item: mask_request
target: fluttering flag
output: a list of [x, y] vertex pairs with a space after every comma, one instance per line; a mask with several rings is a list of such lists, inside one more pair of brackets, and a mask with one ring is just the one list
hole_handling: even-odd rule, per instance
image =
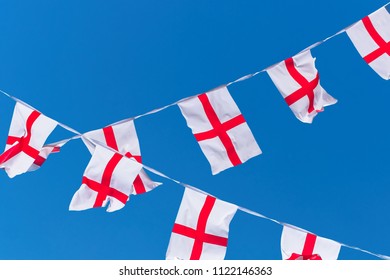
[[253, 157], [262, 153], [247, 123], [226, 87], [223, 87], [185, 100], [177, 103], [188, 125], [191, 129], [203, 152], [211, 165], [212, 174], [216, 174], [226, 169], [243, 163]]
[[366, 62], [381, 77], [386, 80], [390, 80], [390, 4], [386, 7], [383, 7], [359, 21], [347, 29], [346, 32], [359, 53]]
[[[134, 121], [127, 121], [125, 122], [108, 126], [101, 129], [91, 131], [84, 134], [84, 136], [100, 142], [130, 158], [134, 158], [137, 162], [142, 163], [140, 147], [134, 123]], [[144, 193], [149, 191], [162, 184], [161, 183], [152, 181], [142, 168], [140, 172], [136, 177], [133, 184], [134, 186], [132, 194], [135, 195]], [[88, 141], [86, 141], [82, 138], [87, 147], [92, 154], [95, 148], [93, 144]]]
[[172, 232], [168, 248], [166, 255], [166, 259], [199, 260], [211, 260], [224, 259], [228, 242], [229, 225], [237, 210], [237, 206], [223, 201], [211, 196], [186, 188], [182, 200], [180, 207]]
[[282, 258], [286, 260], [337, 260], [341, 245], [335, 241], [325, 238], [320, 237], [313, 234], [309, 233], [303, 231], [298, 228], [291, 226], [284, 226], [281, 239], [281, 246]]
[[19, 102], [16, 102], [10, 126], [8, 137], [6, 143], [5, 151], [0, 156], [0, 168], [4, 168], [10, 179], [25, 172], [35, 170], [35, 167], [42, 165], [46, 158], [45, 153], [46, 148], [43, 148], [44, 143], [56, 126], [57, 122], [45, 116], [36, 110]]
[[81, 186], [74, 195], [70, 204], [69, 210], [83, 210], [100, 207], [105, 207], [108, 203], [107, 211], [112, 212], [123, 208], [128, 200], [133, 188], [133, 182], [143, 166], [132, 159], [123, 156], [104, 147], [97, 145], [90, 161], [84, 173]]
[[293, 57], [287, 59], [267, 69], [268, 74], [283, 97], [297, 118], [304, 123], [311, 123], [318, 112], [322, 112], [325, 106], [333, 105], [338, 101], [331, 96], [321, 87], [320, 82], [319, 74], [315, 66], [315, 60], [312, 56], [310, 50], [308, 50]]

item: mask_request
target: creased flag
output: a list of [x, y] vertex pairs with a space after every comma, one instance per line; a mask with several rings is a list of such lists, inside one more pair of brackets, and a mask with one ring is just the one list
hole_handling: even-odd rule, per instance
[[4, 169], [10, 178], [28, 171], [36, 170], [35, 166], [40, 166], [48, 156], [44, 157], [45, 149], [43, 146], [46, 140], [57, 125], [57, 122], [45, 116], [39, 112], [19, 102], [17, 102], [15, 106], [6, 144], [5, 151], [0, 156], [0, 168]]
[[81, 186], [74, 195], [70, 204], [69, 210], [83, 210], [100, 207], [105, 207], [109, 203], [107, 211], [112, 212], [123, 208], [125, 204], [128, 200], [133, 188], [132, 184], [142, 167], [139, 163], [101, 146], [97, 145], [90, 161], [84, 173]]
[[310, 233], [305, 232], [299, 229], [292, 226], [284, 226], [281, 239], [281, 246], [282, 258], [286, 260], [337, 260], [341, 245], [335, 241], [325, 238], [320, 237]]
[[384, 79], [389, 80], [390, 78], [390, 12], [389, 14], [390, 6], [389, 4], [387, 7], [383, 7], [359, 21], [347, 29], [346, 32], [359, 53], [366, 62], [366, 63], [370, 65], [373, 70]]
[[[142, 163], [140, 147], [134, 123], [134, 120], [108, 126], [101, 129], [91, 131], [83, 135], [106, 145], [109, 147], [128, 157], [134, 158], [137, 162]], [[142, 168], [140, 172], [137, 176], [134, 181], [133, 195], [145, 193], [162, 184], [161, 183], [152, 181]], [[93, 144], [87, 141], [82, 138], [87, 147], [92, 154], [95, 148]]]
[[168, 248], [166, 255], [166, 259], [199, 260], [211, 260], [224, 259], [228, 242], [229, 225], [237, 210], [237, 206], [220, 200], [208, 195], [186, 188], [183, 197], [180, 207], [172, 232]]
[[183, 101], [179, 102], [178, 105], [188, 125], [191, 129], [203, 152], [211, 165], [212, 174], [216, 174], [226, 169], [243, 163], [253, 157], [262, 153], [247, 123], [226, 87], [222, 87], [213, 91], [207, 92]]
[[324, 107], [335, 104], [338, 101], [331, 96], [321, 87], [320, 82], [319, 74], [315, 66], [315, 60], [312, 56], [310, 50], [308, 50], [285, 60], [267, 69], [268, 74], [292, 111], [299, 120], [305, 123], [311, 123], [318, 112], [322, 112]]

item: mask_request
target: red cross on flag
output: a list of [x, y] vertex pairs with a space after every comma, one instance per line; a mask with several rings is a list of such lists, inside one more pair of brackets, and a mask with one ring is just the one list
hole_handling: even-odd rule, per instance
[[335, 241], [317, 236], [313, 234], [305, 232], [298, 228], [288, 225], [290, 226], [284, 226], [281, 239], [281, 246], [282, 258], [285, 260], [337, 260], [341, 245]]
[[112, 212], [123, 208], [129, 197], [132, 192], [132, 184], [143, 166], [134, 160], [130, 159], [101, 146], [97, 145], [90, 161], [84, 173], [81, 186], [74, 195], [70, 204], [69, 210], [83, 210], [100, 207], [105, 207], [109, 203], [107, 211]]
[[217, 199], [214, 197], [186, 188], [183, 197], [180, 207], [172, 232], [166, 256], [167, 259], [198, 260], [209, 260], [224, 259], [228, 242], [229, 225], [237, 210], [237, 206]]
[[55, 121], [45, 116], [39, 112], [19, 102], [17, 102], [15, 106], [7, 140], [5, 150], [0, 156], [0, 168], [4, 169], [10, 178], [34, 169], [33, 164], [42, 164], [45, 160], [42, 156], [42, 149], [45, 142], [48, 137], [55, 128], [57, 124]]
[[[106, 145], [124, 155], [128, 157], [133, 157], [137, 162], [142, 163], [140, 147], [134, 123], [134, 121], [127, 121], [125, 122], [109, 126], [83, 134], [87, 137], [95, 140]], [[152, 181], [142, 168], [140, 172], [136, 177], [133, 184], [133, 190], [132, 195], [141, 194], [149, 191], [162, 184], [161, 183]], [[82, 139], [91, 153], [92, 154], [94, 152], [95, 146], [91, 143]]]
[[337, 100], [332, 97], [321, 87], [318, 71], [315, 67], [315, 60], [312, 56], [310, 50], [308, 50], [268, 68], [267, 72], [270, 77], [297, 118], [305, 123], [311, 123], [318, 112], [322, 112], [325, 106], [336, 104]]
[[359, 53], [363, 58], [371, 67], [374, 71], [384, 79], [389, 80], [390, 78], [390, 16], [389, 12], [390, 6], [387, 7], [389, 8], [383, 7], [359, 21], [347, 29], [346, 32]]
[[178, 105], [188, 125], [191, 129], [202, 150], [209, 162], [214, 175], [228, 168], [241, 164], [253, 157], [262, 153], [251, 131], [239, 109], [225, 86], [209, 92], [204, 93], [186, 100], [179, 102]]

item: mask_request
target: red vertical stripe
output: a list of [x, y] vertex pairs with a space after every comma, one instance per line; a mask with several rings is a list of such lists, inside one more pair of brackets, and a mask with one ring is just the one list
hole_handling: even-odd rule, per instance
[[32, 127], [35, 122], [41, 114], [37, 111], [33, 111], [28, 118], [26, 122], [26, 136], [25, 138], [27, 143], [29, 143], [31, 138], [31, 135]]
[[[234, 166], [238, 165], [242, 163], [236, 151], [232, 141], [223, 125], [220, 121], [209, 100], [207, 94], [202, 94], [198, 96], [198, 98], [202, 105], [206, 115], [210, 123], [213, 128], [213, 132], [208, 132], [210, 138], [219, 137], [222, 143], [226, 150], [229, 159]], [[242, 123], [243, 117], [237, 116], [235, 121], [238, 125]], [[196, 136], [201, 134], [195, 134], [195, 138], [199, 139], [204, 138], [206, 132], [202, 132], [203, 136]], [[205, 138], [204, 140], [209, 138]]]
[[137, 176], [134, 181], [133, 184], [136, 194], [141, 194], [146, 192], [146, 190], [143, 182], [140, 176], [141, 175], [137, 175]]
[[178, 234], [194, 239], [194, 243], [191, 251], [190, 260], [199, 260], [202, 254], [203, 250], [203, 244], [206, 243], [222, 246], [226, 247], [228, 242], [228, 238], [214, 235], [206, 233], [206, 228], [208, 221], [209, 217], [214, 206], [216, 201], [216, 197], [206, 196], [206, 198], [199, 215], [197, 223], [196, 229], [191, 228], [184, 225], [179, 224], [175, 223], [172, 232]]
[[108, 126], [103, 128], [103, 131], [106, 142], [109, 147], [116, 150], [117, 151], [119, 151], [115, 136], [112, 126]]
[[309, 233], [307, 233], [303, 250], [302, 249], [302, 254], [305, 258], [305, 256], [309, 256], [313, 255], [313, 252], [316, 241], [317, 236]]
[[322, 260], [321, 256], [318, 254], [313, 254], [314, 249], [317, 237], [318, 236], [308, 233], [307, 232], [304, 245], [301, 254], [296, 253], [292, 253], [290, 257], [286, 260]]
[[289, 73], [298, 84], [302, 86], [308, 84], [308, 80], [296, 69], [293, 58], [289, 58], [285, 60], [285, 64], [287, 69]]
[[200, 214], [198, 220], [196, 231], [196, 236], [190, 258], [190, 260], [199, 260], [202, 253], [203, 248], [204, 236], [208, 219], [215, 203], [216, 199], [215, 197], [207, 196], [204, 204], [200, 212]]
[[[119, 150], [117, 142], [115, 136], [114, 131], [112, 126], [110, 126], [103, 128], [103, 131], [106, 142], [108, 146], [114, 149], [119, 152]], [[138, 175], [133, 183], [134, 188], [137, 194], [145, 193], [146, 191], [144, 184], [142, 180], [139, 175]], [[128, 152], [124, 155], [127, 157], [133, 157], [136, 161], [141, 163], [141, 157], [139, 156], [134, 156], [129, 152]]]
[[95, 203], [93, 207], [101, 207], [104, 201], [109, 193], [110, 189], [111, 179], [115, 168], [122, 158], [121, 154], [115, 153], [111, 159], [109, 161], [106, 166], [102, 176], [101, 187], [98, 193]]
[[319, 82], [319, 76], [318, 71], [315, 79], [309, 82], [296, 68], [292, 57], [285, 60], [286, 69], [294, 80], [302, 87], [296, 91], [285, 98], [286, 103], [290, 106], [302, 98], [306, 96], [309, 100], [308, 114], [315, 110], [314, 105], [314, 99], [315, 97], [314, 90], [317, 86]]

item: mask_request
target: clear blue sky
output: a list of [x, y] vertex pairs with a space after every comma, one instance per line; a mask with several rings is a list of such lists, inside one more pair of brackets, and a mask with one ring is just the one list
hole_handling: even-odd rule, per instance
[[[84, 132], [166, 105], [185, 97], [203, 92], [278, 62], [297, 53], [306, 47], [337, 32], [384, 5], [387, 1], [308, 1], [304, 0], [286, 1], [225, 0], [173, 1], [106, 1], [0, 0], [0, 88], [30, 104], [51, 118]], [[390, 177], [389, 82], [381, 79], [361, 58], [345, 33], [312, 50], [321, 76], [321, 84], [338, 102], [317, 116], [311, 125], [299, 122], [288, 107], [268, 76], [264, 74], [228, 87], [264, 153], [242, 165], [212, 176], [207, 162], [178, 108], [174, 107], [136, 121], [144, 163], [174, 178], [204, 190], [224, 200], [308, 230], [321, 236], [381, 254], [390, 255], [389, 222]], [[120, 211], [108, 213], [102, 208], [79, 212], [69, 212], [68, 207], [74, 193], [80, 186], [81, 178], [90, 156], [81, 140], [67, 143], [60, 154], [52, 155], [41, 170], [9, 179], [3, 170], [0, 177], [0, 259], [164, 259], [172, 228], [183, 193], [182, 186], [152, 175], [152, 179], [165, 183], [153, 192], [135, 197]], [[226, 259], [280, 259], [281, 226], [239, 211], [231, 223]], [[0, 95], [0, 140], [5, 143], [14, 104], [12, 100]], [[377, 259], [369, 255], [342, 247], [339, 259]], [[49, 140], [53, 142], [73, 135], [58, 127]]]

